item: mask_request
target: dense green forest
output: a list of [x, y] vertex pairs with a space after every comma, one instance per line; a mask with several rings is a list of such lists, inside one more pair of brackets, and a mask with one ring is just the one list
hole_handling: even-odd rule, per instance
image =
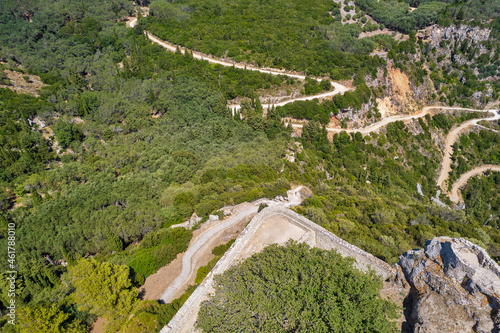
[[[448, 132], [452, 126], [478, 115], [428, 116], [411, 125], [395, 122], [377, 134], [337, 134], [330, 143], [324, 126], [333, 115], [348, 109], [358, 109], [375, 98], [366, 81], [385, 61], [367, 54], [376, 47], [384, 46], [397, 66], [413, 74], [412, 81], [427, 75], [416, 71], [411, 56], [428, 49], [414, 38], [396, 45], [395, 39], [375, 38], [357, 40], [361, 28], [342, 24], [327, 11], [337, 12], [339, 6], [330, 1], [304, 1], [262, 3], [257, 1], [229, 2], [151, 2], [151, 17], [141, 20], [135, 29], [126, 28], [123, 18], [133, 13], [133, 5], [126, 1], [5, 0], [0, 5], [0, 81], [9, 84], [3, 69], [39, 76], [45, 85], [36, 97], [0, 88], [0, 249], [6, 257], [9, 223], [16, 224], [17, 250], [17, 303], [21, 325], [13, 327], [1, 319], [2, 332], [87, 332], [97, 317], [106, 317], [109, 331], [133, 332], [137, 322], [150, 322], [143, 332], [155, 331], [171, 318], [193, 290], [168, 305], [137, 299], [137, 289], [145, 279], [186, 249], [193, 232], [169, 227], [195, 214], [205, 219], [220, 207], [283, 194], [294, 184], [308, 185], [315, 195], [296, 210], [352, 243], [393, 264], [403, 252], [423, 245], [428, 238], [440, 235], [467, 238], [485, 247], [496, 261], [500, 260], [500, 235], [498, 221], [498, 175], [472, 180], [464, 194], [467, 210], [457, 211], [435, 205], [428, 199], [436, 194], [435, 180], [441, 157], [433, 136]], [[352, 79], [357, 91], [335, 96], [331, 101], [297, 102], [269, 110], [265, 118], [256, 91], [292, 86], [297, 80], [196, 61], [191, 54], [170, 53], [145, 39], [144, 28], [168, 40], [207, 53], [265, 66], [279, 67], [339, 79]], [[498, 160], [498, 135], [481, 132], [481, 136], [470, 134], [460, 139], [458, 166], [451, 177], [475, 165]], [[292, 138], [281, 117], [311, 119], [300, 138]], [[433, 72], [435, 85], [458, 86], [459, 79], [451, 70], [436, 68]], [[460, 91], [443, 102], [462, 103], [464, 95], [486, 84], [471, 76]], [[252, 102], [242, 104], [243, 119], [232, 117], [226, 101], [244, 97]], [[313, 94], [329, 89], [328, 82], [305, 81], [303, 94]], [[6, 315], [8, 285], [5, 273], [0, 283], [0, 310]], [[228, 247], [213, 250], [217, 258], [198, 271], [198, 284]], [[302, 148], [293, 164], [285, 158], [297, 141]], [[486, 59], [477, 69], [485, 76], [498, 59]], [[465, 54], [473, 52], [469, 45], [453, 47]], [[417, 184], [421, 184], [424, 196], [417, 194]], [[7, 270], [7, 262], [1, 262], [2, 273]], [[428, 51], [429, 62], [434, 61], [432, 50]], [[377, 287], [366, 282], [372, 292]], [[459, 160], [466, 157], [469, 166]]]
[[444, 26], [448, 26], [453, 23], [469, 20], [485, 21], [500, 17], [500, 1], [496, 0], [485, 1], [483, 0], [472, 0], [468, 1], [458, 0], [406, 0], [402, 1], [386, 0], [355, 0], [355, 4], [378, 22], [383, 24], [387, 27], [407, 33], [424, 28], [432, 24], [437, 23]]
[[379, 45], [372, 39], [358, 39], [361, 29], [348, 25], [344, 26], [330, 15], [329, 11], [338, 11], [339, 4], [329, 0], [312, 2], [308, 0], [263, 2], [254, 0], [238, 1], [196, 1], [186, 0], [177, 2], [152, 1], [150, 6], [151, 14], [143, 24], [154, 34], [165, 40], [218, 57], [230, 57], [237, 61], [253, 63], [259, 66], [269, 66], [300, 71], [314, 76], [327, 75], [334, 79], [347, 78], [362, 69], [370, 72], [383, 63], [382, 59], [369, 57], [369, 52]]

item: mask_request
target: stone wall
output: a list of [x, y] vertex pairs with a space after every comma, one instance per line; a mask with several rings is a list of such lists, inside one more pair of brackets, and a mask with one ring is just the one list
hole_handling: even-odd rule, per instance
[[288, 222], [301, 228], [305, 231], [304, 235], [299, 241], [305, 242], [312, 246], [327, 250], [336, 249], [343, 257], [353, 257], [356, 261], [355, 266], [362, 270], [372, 269], [385, 280], [396, 275], [396, 270], [388, 264], [372, 255], [341, 239], [325, 229], [302, 216], [288, 209], [280, 207], [268, 207], [260, 212], [247, 226], [234, 243], [200, 285], [168, 324], [161, 331], [161, 333], [173, 332], [180, 333], [196, 332], [194, 326], [201, 303], [205, 300], [214, 292], [213, 281], [214, 275], [221, 274], [234, 264], [243, 259], [241, 255], [248, 247], [252, 238], [264, 223], [272, 223], [272, 219], [284, 219]]

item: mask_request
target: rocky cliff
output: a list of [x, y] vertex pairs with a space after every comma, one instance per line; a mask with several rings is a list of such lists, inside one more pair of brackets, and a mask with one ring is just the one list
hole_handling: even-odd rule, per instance
[[457, 25], [452, 25], [448, 27], [441, 27], [436, 25], [426, 29], [421, 33], [418, 34], [426, 41], [430, 43], [432, 47], [437, 47], [442, 40], [451, 40], [455, 41], [462, 42], [466, 40], [473, 44], [478, 44], [482, 42], [486, 41], [490, 38], [491, 29], [486, 29], [464, 25], [456, 26]]
[[488, 255], [484, 249], [464, 239], [453, 239], [446, 237], [439, 237], [428, 241], [424, 249], [416, 251], [409, 251], [400, 257], [399, 265], [404, 276], [403, 283], [407, 282], [410, 286], [410, 292], [405, 301], [405, 307], [406, 327], [402, 330], [410, 332], [500, 332], [500, 267]]

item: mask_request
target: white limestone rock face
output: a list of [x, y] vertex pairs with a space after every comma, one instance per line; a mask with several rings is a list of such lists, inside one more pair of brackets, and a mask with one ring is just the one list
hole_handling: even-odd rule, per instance
[[197, 216], [198, 215], [194, 212], [190, 218], [189, 223], [189, 227], [193, 227], [199, 222], [203, 219], [202, 218]]
[[217, 215], [209, 215], [209, 217], [208, 221], [212, 222], [215, 221], [219, 221], [219, 216]]
[[438, 237], [428, 241], [424, 249], [408, 252], [400, 257], [399, 265], [411, 289], [407, 301], [407, 332], [498, 332], [500, 328], [500, 267], [489, 256], [484, 249], [464, 239], [453, 239], [446, 237]]

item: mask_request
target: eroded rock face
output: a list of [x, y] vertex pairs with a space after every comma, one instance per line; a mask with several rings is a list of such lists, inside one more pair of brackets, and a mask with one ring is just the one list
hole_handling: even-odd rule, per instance
[[428, 32], [427, 38], [434, 42], [438, 42], [443, 39], [448, 40], [452, 39], [462, 42], [466, 39], [470, 42], [474, 44], [488, 40], [490, 35], [491, 29], [482, 29], [478, 27], [472, 27], [465, 25], [456, 26], [452, 25], [449, 27], [444, 28], [442, 27], [436, 26]]
[[438, 237], [428, 241], [424, 249], [416, 251], [410, 251], [401, 256], [399, 264], [405, 277], [411, 288], [410, 294], [407, 299], [406, 310], [406, 317], [409, 331], [420, 332], [500, 332], [500, 267], [488, 255], [484, 249], [464, 239], [453, 239], [446, 237]]

